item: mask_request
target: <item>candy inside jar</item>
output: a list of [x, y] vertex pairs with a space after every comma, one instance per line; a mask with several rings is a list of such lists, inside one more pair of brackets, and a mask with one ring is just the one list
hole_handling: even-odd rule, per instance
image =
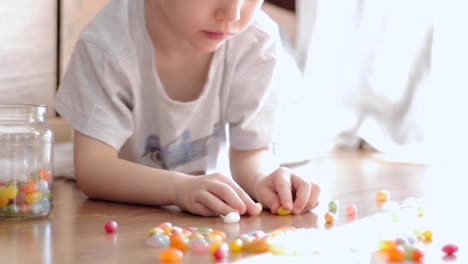
[[46, 217], [50, 214], [52, 207], [52, 193], [53, 185], [52, 158], [53, 132], [46, 124], [46, 107], [31, 105], [0, 105], [0, 158], [0, 219], [22, 219]]

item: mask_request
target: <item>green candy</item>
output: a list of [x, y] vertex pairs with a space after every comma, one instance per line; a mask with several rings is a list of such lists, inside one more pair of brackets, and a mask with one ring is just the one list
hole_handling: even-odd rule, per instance
[[332, 212], [336, 212], [338, 210], [339, 206], [339, 201], [337, 200], [333, 200], [329, 202], [328, 207], [329, 211]]

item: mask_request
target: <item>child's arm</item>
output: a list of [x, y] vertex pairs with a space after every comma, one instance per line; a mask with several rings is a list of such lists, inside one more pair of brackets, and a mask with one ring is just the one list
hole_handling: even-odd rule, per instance
[[[82, 191], [90, 197], [95, 198], [123, 202], [145, 204], [168, 205], [174, 204], [176, 191], [177, 182], [185, 177], [183, 174], [155, 169], [123, 160], [117, 158], [117, 151], [108, 145], [78, 132], [75, 132], [74, 141], [74, 156], [75, 172], [78, 184]], [[160, 180], [164, 177], [164, 181]], [[169, 182], [173, 184], [166, 184]]]
[[260, 210], [253, 200], [233, 181], [226, 177], [217, 174], [202, 176], [192, 176], [181, 173], [152, 168], [127, 161], [118, 158], [117, 151], [109, 145], [75, 131], [74, 151], [75, 172], [78, 184], [81, 190], [90, 197], [100, 199], [121, 202], [163, 206], [168, 205], [177, 205], [182, 209], [192, 213], [209, 216], [223, 214], [236, 211], [242, 214], [258, 214]]
[[251, 196], [263, 205], [269, 208], [274, 215], [280, 206], [296, 214], [313, 209], [318, 203], [317, 199], [320, 192], [320, 188], [316, 184], [308, 182], [302, 178], [294, 174], [290, 169], [279, 167], [272, 154], [267, 148], [249, 151], [241, 151], [230, 148], [230, 166], [233, 177]]

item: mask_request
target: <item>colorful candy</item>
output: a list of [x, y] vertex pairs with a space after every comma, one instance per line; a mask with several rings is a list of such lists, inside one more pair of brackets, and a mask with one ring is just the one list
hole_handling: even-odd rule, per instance
[[324, 216], [324, 218], [327, 224], [333, 224], [335, 221], [335, 217], [333, 213], [327, 212], [326, 212]]
[[[12, 180], [4, 182], [0, 185], [0, 218], [34, 218], [46, 216], [49, 214], [52, 208], [51, 191], [52, 184], [48, 182], [52, 180], [50, 173], [46, 170], [39, 170], [36, 174], [36, 172], [31, 173], [29, 177], [24, 176], [25, 180], [24, 181], [18, 180]], [[40, 177], [40, 173], [42, 173], [44, 178], [48, 178], [46, 180]]]
[[226, 244], [224, 243], [216, 249], [213, 254], [213, 256], [216, 261], [220, 261], [226, 258], [228, 254], [228, 248]]
[[432, 231], [428, 230], [424, 231], [422, 234], [422, 238], [427, 241], [433, 240], [432, 239]]
[[357, 212], [357, 206], [353, 204], [352, 205], [348, 205], [345, 210], [346, 210], [346, 215], [349, 216], [355, 216]]
[[160, 251], [159, 256], [161, 262], [180, 262], [182, 259], [184, 255], [183, 252], [177, 249], [173, 248], [167, 248]]
[[117, 231], [118, 227], [118, 226], [117, 222], [116, 222], [112, 220], [105, 222], [104, 228], [107, 233], [112, 233], [116, 231]]
[[223, 216], [223, 218], [224, 222], [229, 224], [232, 223], [236, 223], [240, 221], [240, 217], [239, 213], [235, 212], [231, 212], [229, 213], [225, 216]]
[[282, 216], [289, 215], [293, 212], [290, 210], [284, 209], [283, 207], [279, 207], [277, 211], [277, 214]]
[[150, 236], [145, 240], [145, 245], [156, 248], [165, 248], [169, 246], [169, 238], [167, 235], [161, 234], [154, 234]]
[[339, 201], [337, 200], [333, 200], [329, 202], [328, 206], [328, 210], [331, 212], [336, 212], [338, 210], [339, 206]]
[[455, 254], [458, 250], [458, 246], [454, 244], [445, 244], [441, 249], [445, 254], [450, 256]]
[[379, 202], [385, 202], [389, 200], [390, 200], [391, 194], [390, 196], [390, 192], [385, 190], [382, 190], [376, 193], [376, 200]]
[[231, 252], [239, 252], [241, 251], [243, 247], [243, 243], [241, 239], [236, 239], [232, 240], [229, 244], [229, 247]]

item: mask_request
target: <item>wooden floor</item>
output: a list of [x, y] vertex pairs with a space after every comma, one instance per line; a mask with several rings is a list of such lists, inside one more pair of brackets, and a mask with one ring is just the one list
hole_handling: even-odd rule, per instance
[[[274, 216], [266, 210], [258, 217], [242, 217], [239, 223], [225, 224], [220, 217], [208, 218], [195, 216], [181, 212], [174, 208], [160, 208], [112, 203], [89, 200], [78, 190], [75, 182], [61, 179], [55, 181], [53, 213], [47, 219], [22, 221], [0, 220], [0, 259], [2, 263], [158, 263], [158, 250], [144, 245], [148, 229], [167, 221], [182, 227], [209, 227], [226, 232], [228, 242], [244, 233], [257, 230], [270, 231], [280, 226], [292, 226], [305, 229], [290, 237], [284, 237], [282, 242], [296, 251], [296, 256], [274, 256], [270, 254], [253, 255], [245, 253], [230, 255], [230, 262], [251, 263], [386, 263], [383, 257], [376, 252], [378, 240], [395, 238], [412, 233], [416, 230], [432, 230], [433, 241], [420, 244], [426, 255], [424, 263], [468, 263], [466, 225], [468, 218], [464, 205], [467, 173], [462, 164], [436, 167], [383, 162], [366, 153], [337, 152], [295, 167], [301, 174], [319, 182], [322, 187], [321, 205], [311, 212], [296, 216]], [[328, 208], [328, 202], [333, 199], [339, 200], [341, 208], [334, 226], [326, 225], [323, 217]], [[418, 217], [412, 209], [400, 209], [398, 205], [407, 197], [416, 197], [424, 208], [423, 217]], [[383, 188], [392, 194], [395, 208], [376, 203], [375, 193]], [[457, 256], [447, 259], [439, 249], [446, 243], [457, 243], [460, 248]], [[110, 219], [116, 220], [120, 228], [115, 234], [105, 234], [103, 224]], [[187, 253], [183, 263], [212, 263], [211, 258], [194, 256]], [[349, 204], [354, 204], [359, 208], [356, 218], [347, 218], [342, 208]]]

